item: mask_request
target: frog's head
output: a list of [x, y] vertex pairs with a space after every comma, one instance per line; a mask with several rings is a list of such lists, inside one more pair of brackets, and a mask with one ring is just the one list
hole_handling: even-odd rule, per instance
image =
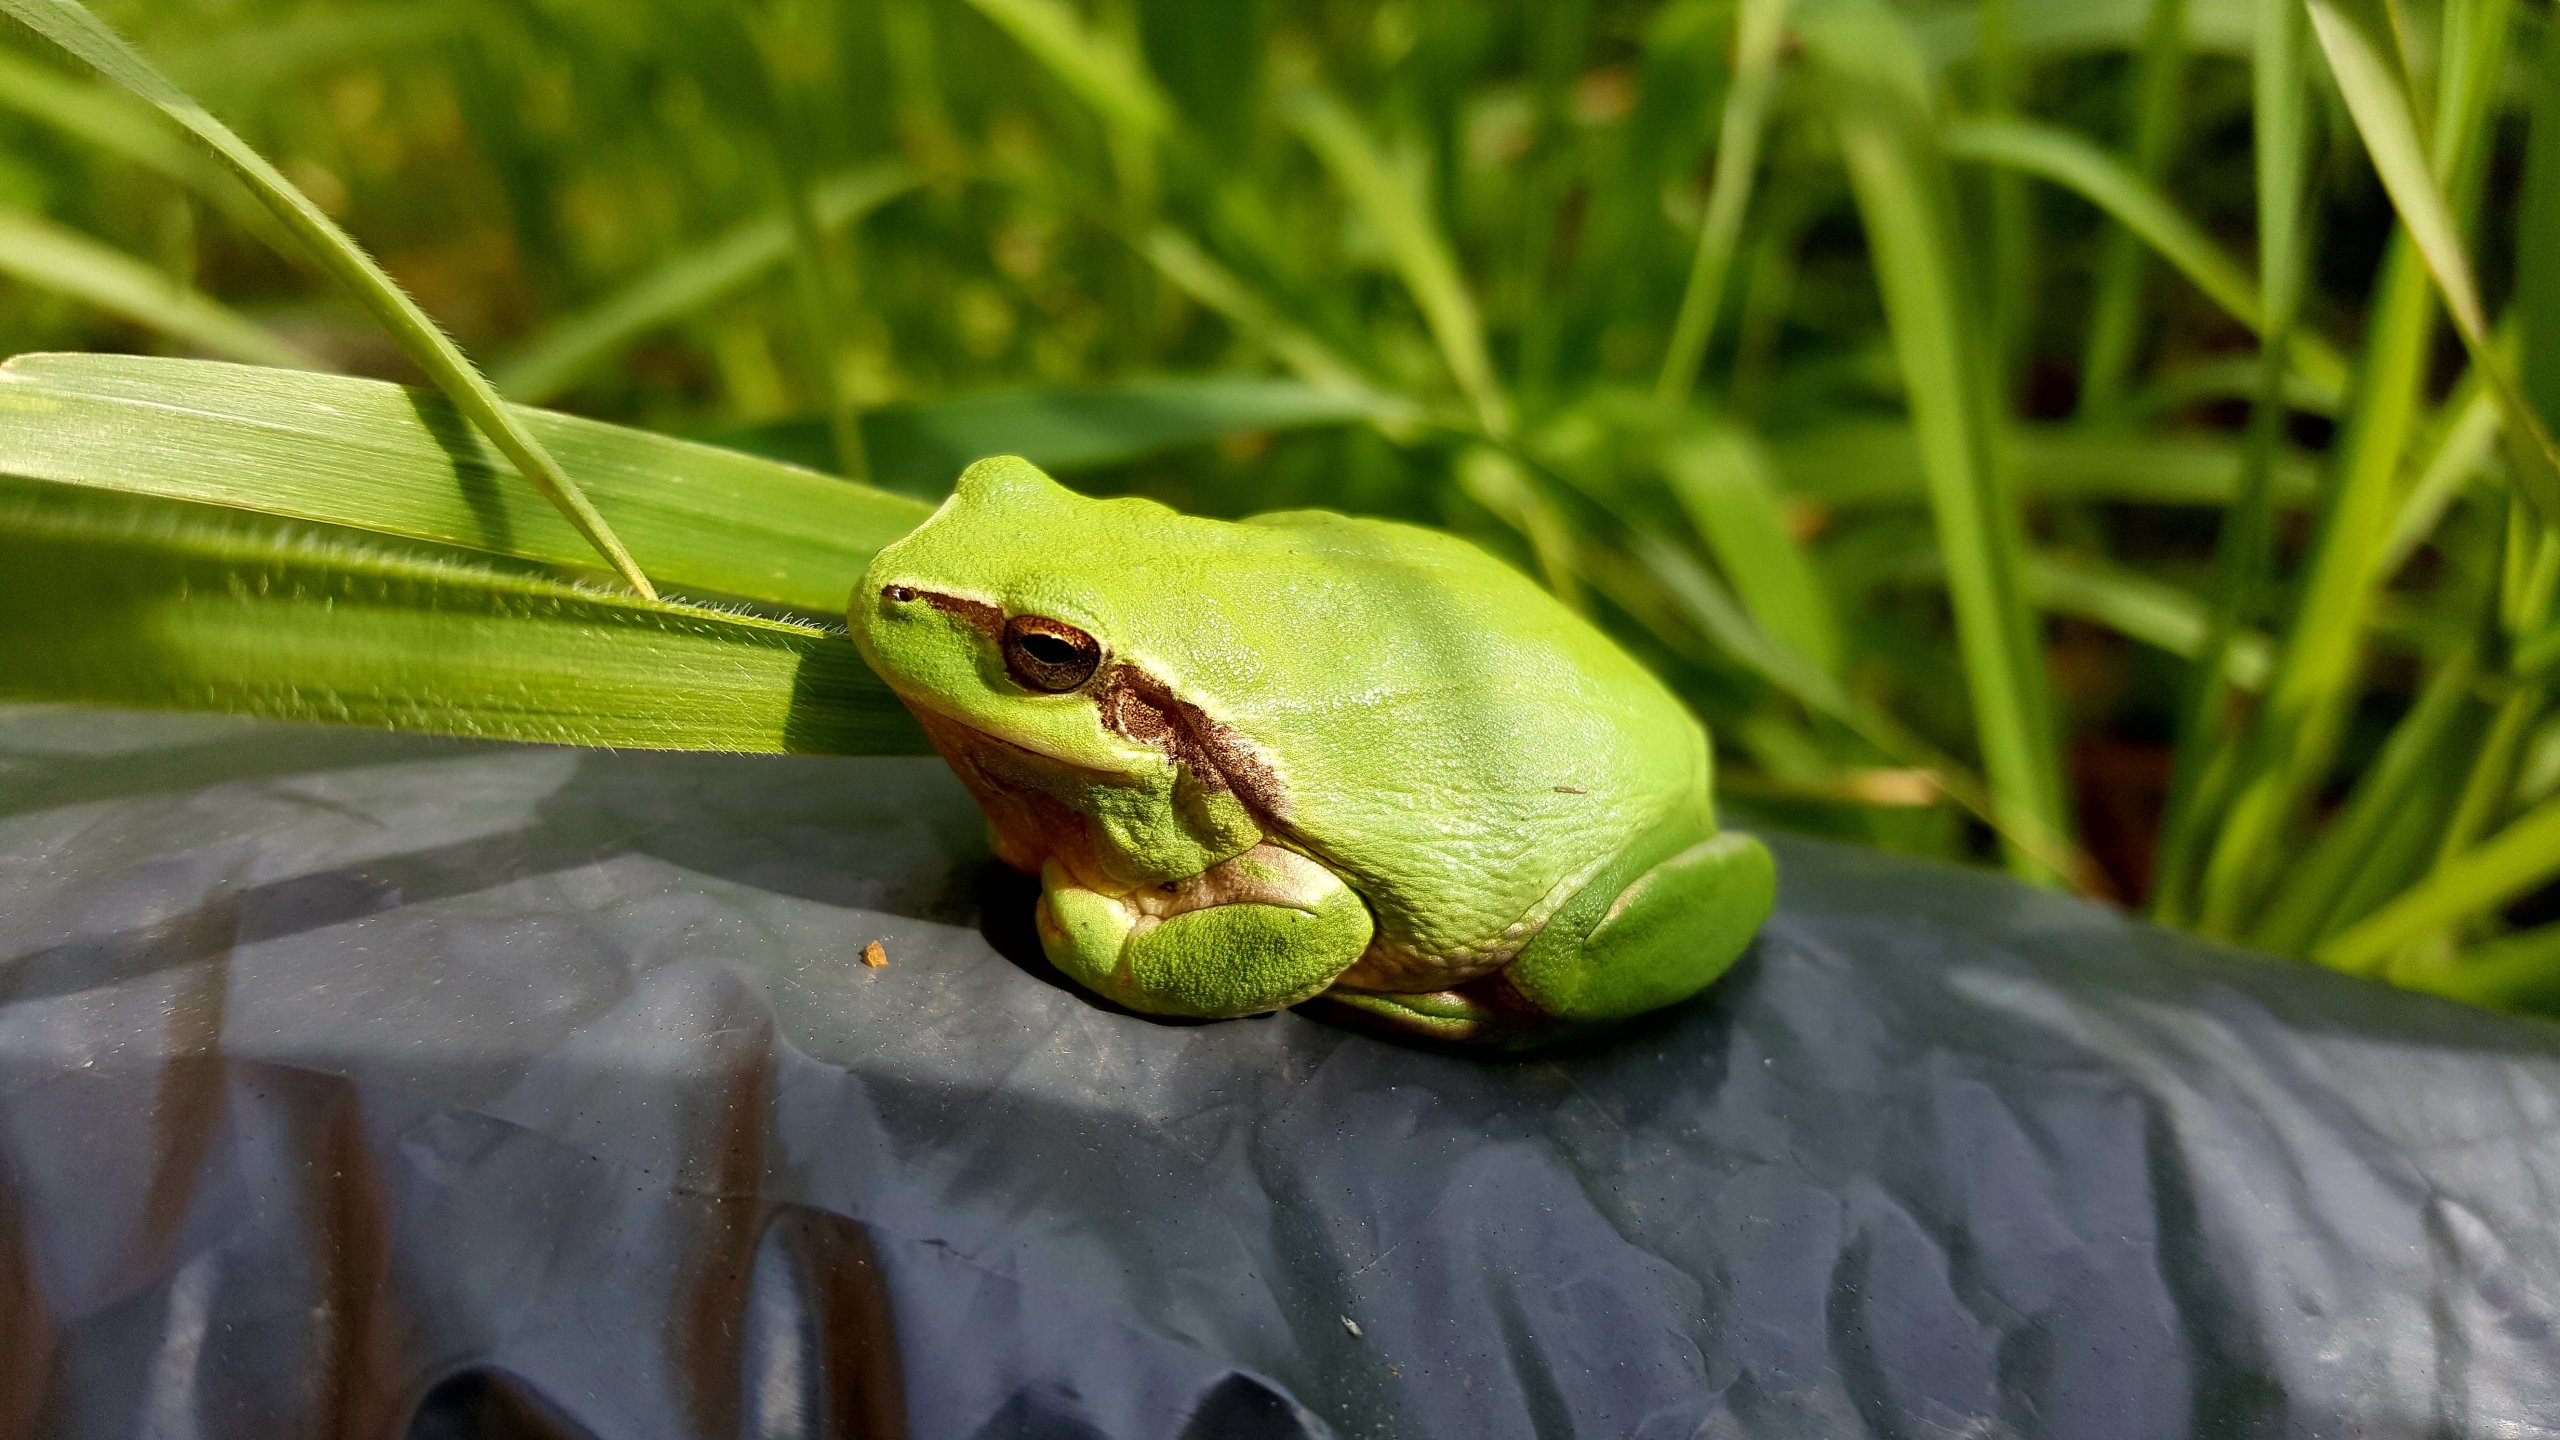
[[1145, 567], [1130, 562], [1180, 544], [1183, 528], [1204, 525], [1145, 499], [1094, 500], [1069, 491], [1022, 458], [1000, 456], [971, 465], [946, 503], [926, 523], [878, 553], [850, 600], [851, 633], [870, 665], [912, 708], [1085, 771], [1121, 777], [1162, 770], [1169, 762], [1164, 739], [1159, 684], [1131, 662], [1130, 617], [1151, 607], [1125, 594]]

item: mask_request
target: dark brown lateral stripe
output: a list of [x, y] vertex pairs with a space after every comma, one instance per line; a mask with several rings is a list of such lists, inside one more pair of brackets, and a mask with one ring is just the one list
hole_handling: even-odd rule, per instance
[[1123, 737], [1160, 746], [1209, 790], [1231, 790], [1251, 808], [1269, 817], [1287, 818], [1287, 794], [1277, 775], [1229, 728], [1178, 697], [1157, 680], [1131, 664], [1114, 664], [1093, 693], [1104, 725]]
[[1004, 612], [1000, 607], [983, 601], [931, 591], [918, 591], [918, 598], [934, 608], [957, 618], [991, 637], [1000, 637], [1005, 619]]

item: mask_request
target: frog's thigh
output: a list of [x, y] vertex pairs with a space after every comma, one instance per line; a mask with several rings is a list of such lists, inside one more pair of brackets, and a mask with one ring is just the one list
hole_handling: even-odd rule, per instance
[[1719, 977], [1737, 959], [1771, 908], [1775, 891], [1775, 865], [1760, 840], [1728, 830], [1663, 859], [1628, 883], [1578, 943], [1533, 944], [1503, 973], [1517, 991], [1546, 1012], [1568, 1021], [1604, 1021], [1637, 1014], [1683, 999]]
[[1180, 885], [1172, 898], [1108, 896], [1074, 885], [1054, 863], [1045, 872], [1039, 931], [1051, 962], [1080, 983], [1135, 1010], [1193, 1017], [1231, 1017], [1274, 1010], [1309, 998], [1357, 960], [1369, 942], [1374, 924], [1366, 906], [1336, 875], [1315, 862], [1272, 846], [1260, 846]]

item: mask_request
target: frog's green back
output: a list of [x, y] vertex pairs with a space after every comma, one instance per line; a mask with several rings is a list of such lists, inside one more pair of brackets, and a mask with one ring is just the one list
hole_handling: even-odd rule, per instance
[[1306, 849], [1353, 882], [1378, 916], [1381, 942], [1409, 953], [1466, 953], [1503, 945], [1505, 928], [1563, 901], [1583, 875], [1636, 833], [1683, 806], [1708, 824], [1708, 755], [1702, 728], [1656, 679], [1583, 620], [1516, 572], [1463, 541], [1425, 529], [1322, 512], [1281, 512], [1237, 523], [1191, 518], [1149, 501], [1081, 498], [1019, 460], [975, 466], [941, 516], [910, 541], [948, 554], [938, 568], [968, 567], [982, 596], [1012, 612], [1051, 615], [1103, 635], [1117, 660], [1136, 665], [1245, 739], [1272, 764], [1284, 795], [1281, 839]]

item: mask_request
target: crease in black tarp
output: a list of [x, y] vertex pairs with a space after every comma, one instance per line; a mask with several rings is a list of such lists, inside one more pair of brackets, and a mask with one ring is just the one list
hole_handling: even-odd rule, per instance
[[1162, 1026], [1087, 1003], [1024, 951], [1020, 887], [989, 875], [969, 802], [933, 763], [604, 755], [97, 712], [27, 710], [0, 715], [0, 1440], [21, 1435], [2046, 1436], [2554, 1434], [2560, 1031], [2199, 946], [2000, 880], [1781, 838], [1782, 908], [1752, 956], [1706, 999], [1569, 1053], [1493, 1063], [1404, 1048], [1290, 1015], [1224, 1025]]

